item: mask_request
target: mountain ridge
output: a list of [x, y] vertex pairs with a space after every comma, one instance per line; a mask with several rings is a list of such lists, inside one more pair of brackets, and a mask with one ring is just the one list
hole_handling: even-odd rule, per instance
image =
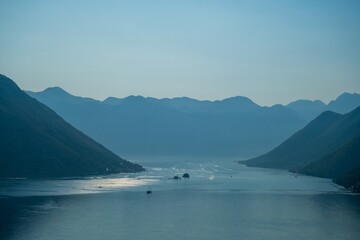
[[[280, 105], [298, 112], [304, 110], [313, 112], [311, 115], [315, 117], [325, 111], [332, 111], [340, 113], [347, 113], [359, 106], [360, 106], [360, 94], [355, 92], [353, 93], [345, 92], [339, 95], [336, 99], [332, 100], [327, 104], [320, 100], [311, 100], [303, 99], [295, 100], [287, 104], [275, 104], [271, 106], [261, 106], [259, 105], [249, 98], [244, 96], [237, 96], [229, 97], [219, 100], [200, 100], [184, 96], [169, 98], [162, 98], [146, 97], [139, 95], [130, 95], [126, 97], [118, 97], [110, 96], [104, 99], [103, 101], [94, 99], [89, 97], [76, 96], [57, 86], [49, 87], [40, 92], [30, 91], [24, 91], [31, 96], [35, 96], [37, 98], [42, 97], [42, 95], [52, 96], [57, 95], [67, 96], [75, 98], [79, 100], [85, 100], [114, 105], [125, 100], [132, 100], [158, 102], [165, 102], [174, 101], [192, 103], [223, 103], [232, 102], [245, 104], [263, 108], [271, 108]], [[312, 120], [313, 118], [308, 118], [308, 120]]]
[[46, 178], [96, 175], [123, 172], [135, 172], [144, 170], [141, 166], [134, 164], [122, 159], [99, 144], [66, 122], [48, 107], [26, 94], [10, 79], [3, 75], [0, 75], [0, 118], [1, 122], [0, 129], [2, 133], [0, 140], [0, 178], [16, 177], [39, 178]]
[[[79, 97], [61, 98], [47, 96], [42, 92], [38, 93], [28, 92], [31, 96], [46, 104], [72, 124], [118, 154], [124, 154], [129, 156], [144, 155], [157, 155], [161, 154], [180, 156], [188, 155], [203, 156], [207, 155], [252, 157], [271, 150], [294, 133], [304, 127], [307, 123], [320, 114], [325, 104], [320, 101], [299, 100], [285, 106], [278, 104], [269, 107], [265, 106], [260, 106], [248, 98], [239, 96], [212, 101], [206, 100], [198, 100], [186, 97], [166, 98], [159, 99], [151, 97], [135, 96], [134, 95], [123, 98], [109, 97], [102, 101]], [[126, 141], [124, 136], [132, 136]], [[150, 142], [149, 137], [157, 140]]]
[[[32, 96], [43, 102], [76, 127], [80, 129], [115, 152], [131, 156], [138, 155], [157, 155], [162, 154], [180, 156], [188, 155], [203, 156], [233, 156], [244, 155], [251, 156], [271, 148], [274, 143], [284, 140], [287, 136], [304, 125], [305, 121], [299, 118], [295, 112], [281, 105], [276, 105], [272, 107], [261, 107], [246, 97], [236, 97], [215, 101], [199, 100], [183, 97], [168, 99], [160, 99], [138, 96], [131, 96], [124, 98], [108, 98], [101, 102], [84, 101], [74, 98], [73, 102], [55, 98], [46, 97], [41, 93], [28, 93]], [[126, 141], [124, 136], [131, 136]], [[151, 142], [149, 138], [157, 140]], [[261, 133], [266, 133], [262, 138]]]
[[[358, 133], [360, 133], [360, 106], [351, 112], [343, 115], [330, 111], [326, 111], [319, 116], [302, 129], [297, 132], [273, 150], [256, 158], [250, 159], [246, 162], [248, 166], [271, 167], [289, 169], [295, 169], [303, 167], [326, 153], [331, 153], [332, 150], [349, 140]], [[322, 144], [326, 141], [326, 145]]]
[[356, 192], [360, 191], [360, 106], [350, 112], [345, 114], [335, 113], [331, 111], [327, 111], [323, 113], [274, 149], [267, 153], [251, 159], [241, 162], [251, 167], [261, 167], [286, 169], [308, 175], [320, 177], [332, 178], [334, 182], [351, 189]]

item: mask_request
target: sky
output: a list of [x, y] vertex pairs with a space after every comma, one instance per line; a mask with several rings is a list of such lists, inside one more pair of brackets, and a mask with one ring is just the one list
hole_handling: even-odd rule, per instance
[[124, 97], [131, 95], [140, 95], [160, 98], [185, 96], [200, 99], [214, 100], [237, 96], [246, 96], [261, 105], [285, 104], [297, 99], [318, 99], [328, 102], [344, 92], [360, 92], [360, 0], [218, 0], [183, 0], [179, 1], [141, 0], [122, 1], [118, 0], [86, 0], [82, 1], [68, 0], [0, 0], [0, 72], [14, 80], [24, 90], [40, 91], [48, 87], [59, 86], [73, 94], [102, 100], [109, 96]]

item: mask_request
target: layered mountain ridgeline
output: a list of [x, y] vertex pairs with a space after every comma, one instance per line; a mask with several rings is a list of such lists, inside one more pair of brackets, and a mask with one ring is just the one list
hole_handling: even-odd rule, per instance
[[327, 105], [321, 101], [319, 100], [312, 101], [310, 100], [297, 100], [285, 106], [295, 111], [303, 118], [307, 121], [310, 121], [316, 118], [316, 117], [327, 109]]
[[66, 120], [87, 134], [115, 152], [127, 155], [180, 156], [252, 156], [271, 149], [285, 139], [291, 134], [305, 125], [306, 123], [299, 115], [292, 110], [280, 105], [276, 105], [272, 107], [261, 107], [245, 97], [235, 97], [219, 101], [200, 101], [186, 97], [170, 99], [145, 98], [140, 96], [131, 96], [123, 99], [109, 98], [102, 102], [73, 96], [59, 88], [50, 88], [42, 92], [37, 93], [29, 92], [29, 94], [53, 109]]
[[319, 100], [312, 101], [308, 100], [298, 100], [291, 103], [285, 106], [297, 112], [301, 117], [307, 121], [311, 121], [321, 114], [322, 112], [327, 111], [332, 111], [338, 113], [344, 114], [349, 112], [353, 110], [360, 105], [360, 94], [354, 93], [353, 94], [347, 93], [343, 93], [338, 97], [334, 100], [333, 100], [327, 105]]
[[125, 172], [136, 172], [145, 170], [140, 166], [122, 159], [76, 129], [66, 122], [53, 111], [43, 104], [32, 98], [19, 89], [17, 85], [7, 77], [0, 75], [0, 161], [0, 178], [7, 178], [21, 177], [34, 178], [45, 178], [92, 175]]
[[332, 112], [325, 112], [318, 117], [273, 150], [268, 153], [258, 157], [245, 161], [246, 165], [250, 166], [276, 168], [288, 169], [302, 173], [322, 177], [333, 178], [335, 182], [347, 187], [356, 186], [360, 179], [360, 120], [360, 106], [354, 110], [348, 113], [343, 115]]
[[261, 107], [245, 97], [236, 97], [225, 99], [221, 101], [201, 101], [185, 97], [166, 99], [146, 98], [139, 96], [130, 96], [122, 99], [111, 97], [102, 102], [93, 99], [73, 96], [60, 88], [56, 87], [47, 89], [41, 92], [28, 92], [28, 94], [42, 102], [54, 110], [66, 120], [116, 153], [128, 155], [153, 155], [182, 156], [186, 155], [199, 156], [237, 156], [247, 157], [255, 156], [270, 150], [278, 145], [292, 134], [303, 127], [312, 119], [331, 106], [338, 106], [337, 110], [341, 112], [346, 111], [360, 105], [359, 94], [352, 94], [344, 93], [328, 106], [320, 101], [299, 100], [286, 106], [276, 105], [269, 107]]

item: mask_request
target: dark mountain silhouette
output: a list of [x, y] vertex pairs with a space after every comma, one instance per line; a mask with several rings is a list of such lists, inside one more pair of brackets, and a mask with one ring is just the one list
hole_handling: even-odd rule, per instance
[[279, 168], [287, 169], [309, 175], [321, 177], [332, 178], [337, 183], [346, 187], [350, 187], [355, 191], [360, 192], [360, 106], [354, 110], [348, 113], [343, 115], [332, 112], [325, 112], [276, 148], [268, 153], [259, 157], [245, 161], [248, 166]]
[[[43, 104], [25, 94], [13, 81], [0, 74], [0, 130], [1, 134], [0, 141], [0, 178], [7, 178], [11, 177], [45, 178], [79, 176], [125, 172], [135, 172], [144, 170], [141, 166], [134, 164], [122, 159], [76, 129], [66, 122], [53, 111]], [[65, 92], [58, 88], [48, 89], [52, 97], [64, 99], [73, 97]]]
[[335, 178], [335, 179], [349, 173], [355, 169], [360, 168], [360, 133], [358, 135], [338, 148], [338, 149], [331, 153], [323, 157], [318, 160], [311, 163], [302, 169], [301, 172], [310, 175], [318, 176], [320, 177]]
[[323, 113], [318, 117], [277, 147], [268, 153], [256, 158], [251, 159], [246, 162], [248, 166], [254, 166], [276, 168], [292, 169], [294, 170], [299, 169], [335, 151], [343, 144], [349, 141], [360, 133], [360, 106], [351, 112], [343, 115], [328, 111]]
[[131, 96], [121, 99], [111, 97], [102, 102], [98, 101], [87, 101], [74, 97], [69, 101], [69, 96], [62, 99], [49, 96], [49, 89], [38, 93], [29, 92], [29, 94], [53, 109], [66, 120], [113, 151], [130, 156], [134, 155], [201, 156], [252, 156], [271, 149], [307, 123], [292, 110], [280, 105], [276, 105], [272, 107], [261, 107], [245, 97], [236, 97], [225, 99], [221, 101], [201, 101], [184, 97], [168, 99], [145, 98], [141, 96]]
[[347, 173], [337, 177], [334, 179], [332, 180], [336, 183], [352, 190], [355, 192], [359, 193], [360, 191], [360, 167], [358, 167]]

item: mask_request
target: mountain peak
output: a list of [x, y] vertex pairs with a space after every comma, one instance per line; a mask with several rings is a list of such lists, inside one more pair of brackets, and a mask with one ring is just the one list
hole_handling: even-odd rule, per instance
[[4, 75], [1, 75], [0, 73], [0, 102], [2, 101], [6, 101], [10, 99], [14, 100], [18, 98], [20, 96], [21, 98], [22, 93], [21, 89], [18, 87], [16, 83], [9, 78]]
[[350, 93], [344, 92], [344, 93], [340, 95], [337, 99], [330, 102], [328, 106], [328, 109], [333, 111], [341, 113], [345, 113], [349, 112], [359, 106], [360, 106], [360, 94], [356, 93]]
[[61, 87], [55, 86], [56, 87], [51, 87], [47, 88], [42, 92], [45, 93], [50, 94], [58, 96], [67, 96], [71, 95], [71, 94], [67, 92], [63, 89]]
[[232, 97], [223, 99], [224, 102], [235, 102], [250, 103], [255, 104], [252, 100], [246, 97], [242, 96], [236, 96]]
[[147, 102], [145, 101], [149, 98], [146, 98], [140, 95], [134, 96], [136, 95], [131, 95], [129, 96], [124, 98], [110, 97], [106, 98], [103, 102], [103, 103], [111, 105], [117, 105], [125, 103], [132, 103], [130, 104], [140, 103]]
[[[236, 109], [244, 111], [253, 110], [261, 107], [255, 103], [250, 99], [246, 97], [240, 96], [237, 96], [233, 97], [227, 98], [221, 101], [217, 101], [219, 102], [226, 105], [227, 106], [233, 108], [235, 107]], [[216, 100], [215, 102], [217, 102]]]
[[348, 141], [360, 133], [360, 107], [347, 114], [341, 114], [330, 111], [326, 111], [321, 114], [302, 129], [297, 132], [277, 147], [268, 153], [248, 161], [249, 166], [261, 166], [278, 168], [297, 169], [305, 166], [313, 161], [317, 160], [326, 155], [330, 154], [340, 146]]
[[[0, 178], [26, 177], [29, 178], [46, 178], [76, 176], [103, 175], [111, 173], [128, 172], [136, 172], [145, 170], [140, 166], [129, 162], [119, 157], [72, 126], [59, 116], [52, 110], [29, 96], [23, 91], [11, 80], [2, 75], [0, 77], [0, 113], [1, 119], [0, 132], [2, 133], [0, 137]], [[53, 88], [47, 91], [59, 91], [63, 94], [63, 90], [59, 88]]]
[[0, 88], [4, 90], [5, 89], [16, 89], [18, 90], [19, 88], [14, 81], [13, 81], [9, 78], [4, 75], [0, 74]]
[[107, 97], [104, 101], [103, 99], [103, 103], [109, 104], [112, 105], [117, 104], [122, 101], [122, 99], [114, 97]]
[[309, 100], [301, 99], [292, 102], [286, 105], [286, 107], [295, 108], [299, 108], [297, 107], [303, 108], [307, 107], [308, 108], [312, 108], [321, 107], [325, 108], [326, 106], [327, 105], [323, 102], [319, 100]]
[[169, 99], [171, 98], [167, 98], [161, 99], [164, 100], [164, 99], [171, 100], [177, 100], [190, 102], [199, 101], [199, 100], [184, 96], [180, 97], [176, 97]]
[[353, 93], [346, 92], [342, 93], [341, 95], [339, 95], [337, 99], [345, 97], [356, 96], [356, 95], [360, 95], [360, 94], [359, 94], [355, 92]]
[[127, 97], [124, 99], [135, 100], [143, 100], [146, 98], [140, 95], [131, 95]]
[[85, 97], [75, 96], [69, 93], [63, 89], [59, 87], [50, 87], [40, 92], [35, 92], [27, 91], [28, 94], [33, 97], [39, 99], [41, 99], [49, 101], [72, 102], [83, 103], [91, 102], [95, 102], [99, 103], [100, 101]]

